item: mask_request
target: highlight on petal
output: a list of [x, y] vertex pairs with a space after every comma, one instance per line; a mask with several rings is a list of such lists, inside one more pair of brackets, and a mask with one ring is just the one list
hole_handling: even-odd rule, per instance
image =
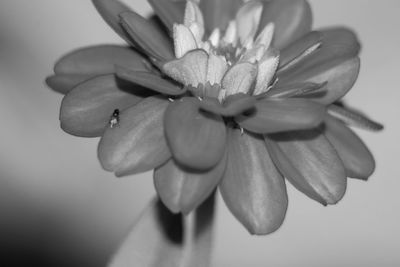
[[120, 78], [124, 80], [129, 81], [149, 89], [166, 95], [175, 96], [184, 94], [186, 91], [176, 84], [160, 77], [160, 76], [154, 74], [149, 72], [140, 71], [136, 71], [122, 67], [118, 66], [116, 68], [116, 75]]
[[133, 11], [120, 1], [116, 0], [91, 0], [99, 13], [109, 26], [114, 29], [114, 31], [118, 33], [123, 39], [129, 43], [131, 43], [130, 37], [127, 34], [121, 25], [120, 22], [119, 14], [124, 13], [122, 12]]
[[148, 0], [148, 1], [157, 15], [162, 21], [171, 33], [173, 30], [173, 24], [182, 24], [184, 21], [184, 15], [186, 4], [186, 0]]
[[325, 123], [324, 133], [326, 137], [335, 149], [341, 159], [346, 170], [346, 174], [348, 177], [366, 180], [372, 175], [375, 169], [375, 161], [372, 154], [360, 138], [350, 129], [341, 122], [331, 116], [326, 116]]
[[272, 23], [268, 23], [257, 37], [255, 41], [255, 46], [259, 45], [263, 45], [268, 49], [271, 45], [273, 39], [275, 27], [274, 23], [270, 22]]
[[238, 33], [237, 24], [235, 20], [231, 21], [230, 21], [226, 30], [225, 34], [222, 39], [224, 43], [229, 44], [233, 44], [231, 45], [236, 46], [238, 38]]
[[274, 48], [281, 49], [285, 47], [310, 31], [312, 27], [312, 12], [309, 3], [305, 0], [272, 0], [264, 3], [264, 7], [260, 23], [259, 32], [269, 23], [274, 23], [275, 29], [273, 44]]
[[262, 137], [240, 132], [238, 129], [231, 129], [229, 133], [228, 160], [226, 170], [220, 186], [220, 191], [226, 204], [235, 217], [244, 225], [251, 234], [262, 235], [268, 234], [277, 230], [281, 225], [284, 219], [287, 208], [288, 202], [285, 183], [283, 177], [276, 168], [269, 155]]
[[200, 108], [206, 111], [219, 115], [226, 117], [234, 117], [254, 108], [256, 102], [256, 98], [246, 94], [238, 94], [229, 96], [225, 100], [223, 106], [216, 98], [204, 98], [200, 103]]
[[186, 26], [181, 24], [175, 24], [173, 30], [174, 45], [175, 51], [175, 55], [177, 59], [181, 58], [190, 51], [197, 49], [197, 43], [195, 38], [193, 34], [190, 29]]
[[186, 5], [184, 21], [184, 25], [190, 29], [193, 34], [198, 45], [202, 43], [202, 40], [205, 32], [204, 19], [201, 11], [198, 5], [194, 1], [190, 0], [188, 0]]
[[164, 134], [163, 119], [164, 114], [169, 102], [163, 99], [155, 97], [148, 97], [134, 106], [121, 112], [118, 127], [107, 128], [99, 144], [98, 151], [98, 155], [100, 162], [105, 170], [115, 172], [117, 176], [123, 176], [152, 170], [167, 161], [171, 156]]
[[169, 212], [167, 208], [158, 200], [153, 200], [134, 225], [133, 228], [108, 265], [108, 267], [120, 267], [133, 266], [150, 267], [205, 266], [209, 266], [209, 260], [212, 249], [213, 235], [213, 225], [215, 210], [214, 197], [210, 197], [203, 205], [201, 205], [194, 215], [192, 221], [188, 219], [186, 224], [182, 215], [175, 215]]
[[171, 61], [163, 65], [162, 68], [164, 73], [175, 80], [183, 84], [183, 85], [196, 87], [200, 84], [205, 84], [206, 80], [207, 73], [208, 59], [208, 54], [203, 50], [195, 50], [190, 52], [189, 52], [184, 56], [182, 58]]
[[204, 16], [204, 18], [206, 29], [210, 34], [214, 29], [218, 28], [222, 31], [226, 29], [230, 21], [235, 18], [237, 11], [242, 4], [242, 0], [200, 0], [200, 7]]
[[271, 51], [266, 53], [261, 61], [260, 61], [258, 69], [258, 73], [254, 92], [253, 95], [258, 95], [267, 92], [272, 81], [275, 75], [277, 69], [279, 65], [279, 51]]
[[305, 98], [313, 96], [317, 94], [321, 94], [326, 93], [327, 82], [323, 83], [312, 83], [307, 82], [303, 83], [296, 83], [289, 85], [287, 85], [282, 87], [278, 86], [273, 88], [267, 92], [263, 95], [264, 97], [273, 98], [284, 98], [299, 97], [303, 97]]
[[218, 56], [213, 53], [210, 53], [209, 56], [207, 68], [207, 72], [206, 79], [211, 85], [217, 84], [221, 84], [222, 79], [228, 68], [228, 64], [226, 60], [223, 56]]
[[213, 168], [207, 171], [196, 171], [181, 166], [172, 159], [155, 170], [154, 175], [154, 182], [156, 190], [162, 201], [172, 212], [177, 213], [181, 212], [185, 214], [188, 214], [195, 209], [209, 197], [219, 183], [225, 170], [226, 164], [226, 157], [223, 157], [221, 161]]
[[352, 110], [335, 105], [330, 105], [328, 108], [328, 113], [332, 116], [351, 126], [354, 126], [365, 130], [374, 131], [380, 131], [384, 129], [383, 125], [377, 122], [373, 121], [362, 114], [353, 110]]
[[110, 119], [115, 109], [123, 110], [136, 104], [144, 98], [129, 92], [130, 88], [125, 85], [118, 83], [114, 75], [104, 75], [89, 80], [79, 85], [67, 94], [62, 101], [60, 115], [61, 128], [68, 133], [78, 136], [85, 137], [96, 137], [101, 136], [109, 124]]
[[215, 166], [221, 159], [225, 152], [226, 140], [226, 128], [222, 118], [216, 115], [200, 111], [199, 106], [199, 100], [192, 97], [187, 97], [170, 104], [164, 116], [165, 133], [174, 159], [180, 164], [188, 168], [192, 168], [196, 170], [208, 170]]
[[136, 43], [148, 54], [152, 57], [159, 61], [163, 62], [174, 59], [173, 47], [172, 43], [162, 30], [151, 22], [144, 18], [138, 14], [132, 11], [133, 12], [125, 12], [120, 14], [121, 24], [126, 31], [135, 43]]
[[256, 102], [255, 109], [248, 114], [244, 114], [235, 118], [236, 122], [238, 122], [240, 126], [252, 132], [263, 134], [289, 131], [316, 128], [321, 123], [325, 116], [326, 110], [323, 105], [304, 99], [264, 99]]
[[238, 11], [236, 17], [236, 23], [238, 31], [238, 36], [240, 41], [243, 46], [246, 40], [250, 39], [254, 39], [258, 29], [263, 8], [263, 4], [259, 1], [249, 1], [243, 5]]
[[308, 131], [302, 131], [282, 133], [278, 135], [270, 135], [265, 137], [267, 148], [275, 164], [279, 170], [297, 189], [313, 199], [324, 205], [331, 204], [335, 204], [342, 199], [345, 193], [347, 182], [346, 173], [343, 164], [336, 151], [320, 130], [310, 130]]
[[222, 80], [222, 88], [227, 91], [227, 95], [232, 95], [240, 93], [248, 93], [257, 75], [257, 65], [248, 62], [239, 63], [235, 64], [232, 68], [228, 70]]

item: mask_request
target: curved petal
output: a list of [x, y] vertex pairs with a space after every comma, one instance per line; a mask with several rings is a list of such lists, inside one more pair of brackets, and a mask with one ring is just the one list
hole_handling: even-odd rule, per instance
[[174, 59], [173, 44], [161, 29], [149, 21], [138, 14], [132, 11], [133, 12], [125, 12], [120, 14], [121, 22], [122, 27], [123, 27], [132, 39], [135, 42], [148, 54], [152, 57], [162, 62], [168, 61]]
[[344, 167], [336, 151], [322, 133], [318, 130], [310, 130], [308, 131], [302, 131], [283, 133], [277, 135], [265, 137], [267, 147], [275, 164], [283, 175], [299, 190], [308, 196], [324, 205], [331, 204], [335, 204], [345, 195], [347, 179]]
[[226, 91], [227, 95], [232, 95], [242, 93], [248, 93], [252, 84], [256, 78], [258, 69], [257, 65], [247, 62], [246, 62], [236, 64], [231, 68], [227, 71], [222, 80], [222, 88]]
[[229, 135], [229, 144], [227, 149], [228, 159], [226, 170], [220, 185], [220, 189], [223, 199], [230, 210], [234, 215], [247, 229], [251, 234], [264, 235], [273, 232], [279, 228], [284, 219], [288, 203], [285, 183], [283, 178], [274, 165], [267, 151], [264, 141], [260, 136], [256, 136], [246, 133], [242, 133], [238, 130], [230, 130]]
[[199, 102], [196, 98], [190, 97], [173, 102], [167, 109], [164, 120], [165, 131], [174, 159], [179, 163], [186, 167], [193, 168], [197, 170], [206, 170], [215, 166], [221, 159], [225, 151], [226, 133], [226, 128], [222, 118], [213, 114], [201, 112], [199, 108]]
[[274, 0], [265, 2], [260, 24], [259, 28], [259, 32], [263, 30], [266, 25], [272, 22], [275, 26], [275, 31], [273, 43], [273, 47], [280, 49], [285, 47], [310, 31], [312, 27], [312, 21], [313, 21], [311, 8], [306, 0]]
[[230, 22], [235, 16], [237, 11], [242, 4], [242, 0], [200, 0], [200, 7], [204, 16], [206, 30], [210, 33], [216, 28], [218, 28], [221, 30], [225, 30]]
[[154, 183], [157, 192], [163, 202], [172, 212], [176, 213], [183, 212], [184, 214], [188, 214], [199, 206], [213, 191], [219, 183], [225, 170], [226, 164], [226, 157], [222, 157], [224, 158], [213, 168], [207, 171], [200, 172], [183, 167], [178, 164], [172, 159], [154, 171]]
[[253, 97], [246, 94], [235, 94], [237, 95], [228, 96], [225, 100], [224, 104], [222, 106], [217, 99], [213, 98], [204, 98], [200, 103], [200, 108], [206, 111], [219, 115], [226, 117], [231, 117], [236, 116], [240, 114], [253, 108], [256, 102], [256, 98]]
[[254, 111], [242, 115], [236, 118], [236, 120], [240, 126], [252, 132], [264, 134], [296, 130], [308, 129], [316, 127], [321, 123], [325, 116], [325, 112], [326, 110], [324, 106], [305, 99], [276, 99], [272, 100], [266, 99], [257, 101], [255, 107]]
[[184, 19], [184, 15], [186, 3], [186, 0], [180, 0], [176, 1], [172, 0], [148, 0], [148, 1], [157, 15], [162, 21], [167, 28], [172, 32], [174, 24], [182, 24]]
[[375, 169], [375, 161], [372, 154], [360, 138], [350, 129], [338, 120], [330, 116], [327, 116], [325, 122], [325, 129], [324, 134], [336, 150], [344, 165], [348, 177], [366, 180], [372, 175]]
[[180, 215], [175, 215], [169, 212], [159, 200], [153, 200], [134, 225], [126, 239], [112, 258], [111, 262], [106, 266], [111, 267], [125, 267], [129, 266], [152, 267], [201, 266], [205, 267], [209, 266], [210, 257], [212, 244], [213, 222], [215, 212], [214, 197], [209, 197], [211, 198], [195, 212], [194, 220], [184, 224], [184, 218]]
[[314, 96], [314, 94], [319, 93], [325, 93], [326, 88], [327, 84], [326, 82], [321, 84], [305, 82], [306, 83], [297, 83], [284, 86], [278, 86], [273, 88], [264, 94], [263, 97], [276, 98], [282, 98], [299, 97]]
[[61, 105], [60, 116], [61, 128], [68, 133], [74, 135], [84, 137], [97, 137], [102, 135], [109, 122], [114, 110], [122, 110], [136, 104], [144, 98], [129, 92], [123, 85], [118, 84], [114, 75], [107, 75], [94, 78], [79, 85], [66, 95], [63, 100]]
[[159, 76], [149, 72], [131, 70], [123, 67], [117, 66], [116, 69], [116, 75], [120, 78], [124, 80], [129, 81], [136, 84], [160, 93], [166, 95], [175, 96], [184, 94], [186, 91], [176, 84], [172, 82], [162, 78]]
[[134, 106], [121, 112], [118, 127], [107, 128], [99, 144], [98, 151], [98, 155], [100, 162], [105, 170], [115, 172], [117, 176], [121, 176], [143, 172], [151, 170], [159, 166], [168, 160], [171, 156], [170, 152], [165, 139], [163, 123], [163, 117], [169, 102], [163, 99], [155, 97], [148, 97]]
[[107, 74], [114, 73], [115, 64], [121, 66], [139, 71], [149, 71], [151, 67], [150, 63], [141, 55], [131, 48], [115, 45], [99, 45], [97, 46], [91, 46], [82, 48], [71, 52], [59, 59], [55, 65], [54, 70], [55, 74]]
[[236, 15], [236, 23], [238, 32], [238, 36], [240, 41], [242, 45], [245, 45], [247, 40], [253, 41], [258, 29], [263, 8], [263, 4], [259, 1], [248, 1], [240, 7]]
[[131, 9], [121, 2], [117, 0], [91, 0], [99, 13], [109, 26], [114, 29], [114, 31], [120, 35], [126, 42], [131, 43], [131, 41], [129, 37], [120, 24], [120, 20], [119, 15], [124, 12], [131, 11]]
[[93, 78], [93, 76], [92, 75], [70, 74], [64, 74], [60, 75], [54, 75], [47, 77], [45, 82], [49, 87], [55, 91], [65, 95], [69, 92], [75, 87], [81, 83]]

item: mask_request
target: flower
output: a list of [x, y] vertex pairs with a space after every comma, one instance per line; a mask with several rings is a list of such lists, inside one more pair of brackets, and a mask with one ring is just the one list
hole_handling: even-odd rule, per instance
[[359, 113], [344, 107], [337, 102], [353, 87], [359, 73], [360, 61], [359, 57], [360, 45], [355, 34], [347, 28], [334, 28], [311, 31], [312, 17], [310, 6], [306, 0], [279, 0], [263, 1], [219, 0], [183, 1], [149, 0], [157, 16], [164, 25], [157, 20], [145, 19], [116, 0], [93, 0], [94, 5], [107, 22], [130, 46], [106, 45], [83, 48], [64, 56], [55, 66], [55, 74], [47, 79], [47, 83], [55, 90], [66, 94], [62, 102], [60, 115], [61, 127], [70, 134], [85, 137], [101, 137], [98, 149], [99, 160], [104, 169], [123, 176], [154, 170], [154, 185], [161, 200], [174, 213], [182, 212], [186, 214], [197, 208], [218, 186], [226, 204], [236, 218], [253, 234], [268, 234], [279, 228], [284, 219], [288, 202], [284, 177], [306, 195], [324, 205], [336, 204], [345, 194], [347, 177], [366, 179], [373, 173], [375, 166], [373, 155], [348, 125], [379, 131], [382, 127]]

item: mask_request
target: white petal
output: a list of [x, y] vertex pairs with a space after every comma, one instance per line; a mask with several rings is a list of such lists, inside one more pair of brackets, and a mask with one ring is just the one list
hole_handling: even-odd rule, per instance
[[264, 45], [258, 45], [247, 51], [244, 54], [240, 60], [240, 62], [246, 62], [255, 63], [258, 61], [260, 61], [264, 54], [265, 50], [266, 50]]
[[204, 84], [206, 81], [207, 70], [208, 60], [208, 54], [203, 50], [195, 50], [187, 53], [186, 55], [179, 59], [171, 61], [167, 63], [163, 66], [163, 72], [175, 80], [187, 86], [191, 85], [192, 86], [196, 87], [200, 84]]
[[238, 36], [237, 31], [237, 25], [236, 21], [231, 21], [228, 26], [226, 30], [225, 34], [223, 38], [224, 43], [227, 44], [232, 44], [234, 47], [236, 44]]
[[177, 58], [181, 58], [183, 56], [188, 52], [197, 48], [197, 43], [193, 34], [189, 28], [184, 25], [180, 24], [175, 24], [173, 29], [174, 41], [175, 55]]
[[215, 55], [214, 53], [211, 53], [209, 57], [208, 63], [207, 76], [206, 80], [212, 85], [217, 84], [221, 84], [221, 81], [228, 68], [228, 65], [224, 57]]
[[201, 11], [198, 5], [194, 1], [188, 0], [186, 6], [184, 18], [184, 25], [188, 27], [192, 24], [195, 23], [197, 23], [203, 26], [204, 29], [204, 19]]
[[246, 62], [242, 63], [239, 63], [233, 66], [225, 75], [222, 81], [222, 87], [227, 91], [227, 95], [231, 95], [241, 93], [248, 93], [257, 75], [257, 65]]
[[263, 4], [258, 1], [249, 1], [240, 8], [237, 14], [236, 19], [239, 39], [243, 45], [245, 40], [246, 41], [249, 37], [253, 39], [258, 29], [259, 24], [263, 8]]
[[264, 28], [260, 34], [258, 36], [255, 42], [255, 45], [259, 45], [261, 44], [264, 45], [267, 50], [270, 46], [271, 45], [274, 34], [275, 27], [274, 23], [268, 23]]
[[279, 52], [270, 50], [267, 53], [260, 62], [259, 65], [257, 80], [254, 95], [257, 95], [263, 93], [267, 91], [279, 65]]
[[200, 47], [202, 45], [203, 41], [204, 31], [204, 27], [201, 26], [197, 23], [193, 23], [189, 28], [193, 35], [196, 41], [197, 45], [197, 47]]
[[221, 36], [221, 32], [220, 32], [219, 28], [215, 28], [217, 29], [214, 29], [209, 38], [210, 43], [215, 47], [218, 47], [219, 45], [220, 40]]

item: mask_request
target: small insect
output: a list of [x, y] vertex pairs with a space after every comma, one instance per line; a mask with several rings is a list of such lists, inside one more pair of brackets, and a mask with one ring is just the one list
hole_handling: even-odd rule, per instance
[[120, 113], [119, 109], [115, 109], [109, 121], [109, 124], [110, 128], [114, 128], [119, 125], [120, 117], [119, 118]]

